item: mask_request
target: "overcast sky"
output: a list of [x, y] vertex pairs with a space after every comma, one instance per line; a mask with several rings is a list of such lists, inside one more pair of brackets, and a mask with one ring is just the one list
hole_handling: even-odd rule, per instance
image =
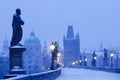
[[12, 30], [12, 25], [11, 27], [12, 19], [12, 18], [16, 8], [20, 8], [22, 13], [21, 18], [25, 21], [25, 25], [23, 26], [22, 26], [24, 34], [23, 33], [23, 38], [21, 43], [23, 43], [25, 39], [29, 37], [31, 31], [34, 31], [37, 37], [40, 39], [42, 45], [45, 42], [43, 41], [47, 41], [48, 45], [51, 41], [59, 41], [59, 42], [62, 48], [62, 44], [63, 36], [66, 35], [68, 25], [72, 24], [74, 29], [75, 34], [76, 33], [79, 32], [80, 36], [80, 43], [81, 48], [94, 49], [98, 49], [100, 45], [101, 41], [102, 42], [104, 47], [108, 48], [109, 47], [115, 47], [120, 46], [120, 0], [0, 0], [0, 47], [0, 52], [1, 50], [2, 43], [6, 36], [9, 41], [11, 40]]

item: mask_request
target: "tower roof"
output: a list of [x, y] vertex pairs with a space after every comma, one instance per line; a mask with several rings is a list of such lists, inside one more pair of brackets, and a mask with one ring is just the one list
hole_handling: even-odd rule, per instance
[[71, 25], [69, 25], [67, 31], [67, 38], [71, 39], [74, 38], [73, 26]]

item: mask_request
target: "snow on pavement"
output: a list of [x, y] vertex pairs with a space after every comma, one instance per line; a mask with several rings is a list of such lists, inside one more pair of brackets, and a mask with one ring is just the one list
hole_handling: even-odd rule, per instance
[[102, 71], [98, 71], [85, 69], [71, 68], [64, 68], [63, 67], [61, 76], [57, 79], [55, 80], [120, 80], [120, 74], [107, 72]]

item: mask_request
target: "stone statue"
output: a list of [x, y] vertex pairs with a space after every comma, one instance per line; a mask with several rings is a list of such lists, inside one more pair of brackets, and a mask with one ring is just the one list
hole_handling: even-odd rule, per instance
[[108, 57], [107, 50], [108, 49], [104, 48], [104, 58], [107, 58]]
[[18, 9], [16, 9], [16, 14], [14, 14], [12, 24], [13, 32], [11, 41], [10, 46], [14, 46], [17, 45], [22, 46], [19, 42], [21, 41], [22, 37], [23, 34], [21, 25], [24, 25], [24, 21], [22, 20], [20, 16], [21, 15], [21, 11], [18, 7]]

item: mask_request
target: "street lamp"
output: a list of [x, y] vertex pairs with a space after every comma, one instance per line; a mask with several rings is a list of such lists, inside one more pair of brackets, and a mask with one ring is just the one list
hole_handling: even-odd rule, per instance
[[51, 69], [53, 70], [59, 67], [60, 61], [60, 55], [62, 54], [58, 53], [58, 46], [57, 42], [52, 42], [52, 44], [50, 44], [50, 47], [52, 55], [52, 60]]
[[72, 61], [72, 65], [75, 65], [77, 63], [73, 62]]
[[81, 59], [79, 60], [80, 66], [82, 66], [82, 60]]
[[79, 59], [80, 66], [82, 66], [82, 62], [85, 62], [83, 61], [85, 60], [82, 61], [82, 56], [80, 54], [80, 61]]
[[57, 56], [60, 57], [61, 55], [61, 53], [57, 53]]
[[98, 57], [94, 56], [94, 60], [98, 59], [96, 58]]
[[87, 66], [87, 59], [84, 55], [84, 66]]
[[82, 61], [83, 60], [79, 60], [80, 64]]
[[87, 58], [85, 58], [85, 62], [87, 62]]
[[60, 63], [60, 59], [61, 53], [57, 53], [57, 62], [58, 66]]
[[51, 45], [50, 43], [50, 48], [53, 52], [55, 48], [55, 44], [53, 43]]
[[57, 54], [56, 51], [56, 43], [51, 42], [53, 43], [50, 44], [50, 48], [52, 55], [52, 61], [50, 69], [53, 70], [55, 69], [56, 63], [55, 65], [56, 61], [56, 57], [57, 59], [56, 54]]
[[113, 57], [114, 55], [114, 53], [110, 53], [110, 57]]
[[113, 59], [114, 53], [112, 52], [110, 53], [111, 61], [111, 67], [113, 67]]
[[78, 64], [78, 61], [76, 61], [76, 64]]
[[92, 60], [91, 62], [93, 67], [97, 66], [96, 65], [97, 56], [96, 55], [94, 50]]

